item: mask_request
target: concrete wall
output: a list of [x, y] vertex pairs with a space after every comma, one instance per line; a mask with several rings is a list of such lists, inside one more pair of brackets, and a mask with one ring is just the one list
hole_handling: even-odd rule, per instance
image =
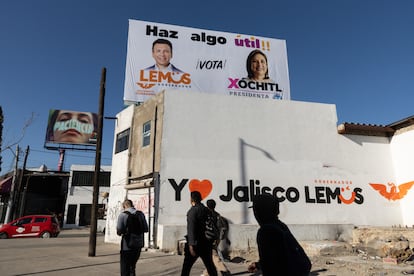
[[[398, 191], [402, 191], [403, 189], [400, 185], [414, 181], [413, 157], [414, 155], [414, 130], [412, 126], [401, 130], [394, 135], [391, 141], [391, 147], [393, 163], [393, 168], [395, 172], [395, 179], [394, 184], [399, 187]], [[401, 200], [395, 200], [401, 204], [402, 218], [401, 225], [414, 226], [414, 214], [412, 211], [414, 199], [414, 192], [410, 192], [410, 190], [414, 190], [412, 187]]]
[[[338, 241], [353, 242], [353, 230], [354, 226], [349, 224], [337, 225], [298, 225], [289, 225], [289, 228], [295, 237], [301, 241], [310, 241], [321, 240]], [[257, 250], [256, 237], [257, 231], [259, 227], [257, 224], [245, 224], [241, 225], [231, 224], [229, 229], [229, 239], [231, 243], [230, 251]], [[161, 248], [176, 253], [179, 241], [183, 240], [187, 230], [185, 225], [160, 225], [158, 228], [158, 244]]]
[[217, 210], [236, 224], [254, 224], [255, 220], [251, 211], [248, 207], [251, 203], [251, 195], [257, 192], [271, 192], [281, 199], [281, 211], [280, 218], [288, 224], [345, 224], [368, 225], [391, 225], [402, 221], [399, 204], [384, 202], [371, 187], [369, 183], [375, 181], [385, 182], [395, 179], [388, 138], [382, 137], [354, 136], [345, 136], [337, 133], [337, 121], [335, 105], [289, 101], [273, 101], [170, 91], [165, 93], [162, 149], [159, 224], [185, 224], [185, 214], [189, 207], [189, 196], [191, 188], [199, 185], [205, 193], [205, 198], [214, 198], [217, 202]]
[[[128, 172], [129, 156], [130, 152], [129, 149], [115, 154], [115, 149], [117, 134], [127, 129], [132, 127], [132, 121], [135, 107], [132, 105], [116, 115], [117, 119], [115, 122], [114, 141], [112, 162], [111, 185], [109, 196], [107, 214], [107, 222], [105, 234], [105, 242], [120, 243], [121, 238], [116, 233], [116, 227], [117, 219], [122, 210], [122, 202], [125, 200], [127, 193], [125, 186], [128, 182]], [[131, 142], [131, 135], [130, 140]]]
[[[408, 181], [412, 178], [408, 165], [400, 166], [409, 160], [406, 149], [413, 153], [413, 130], [392, 139], [392, 144], [389, 138], [357, 135], [342, 135], [337, 133], [337, 118], [335, 105], [292, 101], [277, 101], [215, 95], [180, 91], [167, 91], [150, 99], [158, 106], [162, 105], [162, 128], [156, 132], [160, 137], [155, 165], [159, 166], [160, 178], [158, 218], [157, 244], [162, 248], [172, 250], [176, 249], [178, 240], [183, 239], [186, 231], [186, 213], [190, 206], [189, 199], [190, 191], [196, 189], [201, 190], [204, 199], [214, 198], [217, 203], [217, 210], [232, 222], [231, 232], [234, 249], [254, 245], [257, 225], [250, 207], [252, 196], [256, 193], [273, 193], [281, 202], [280, 219], [288, 224], [300, 240], [324, 239], [347, 240], [352, 225], [388, 226], [402, 224], [412, 220], [408, 207], [408, 197], [400, 201], [392, 201], [385, 199], [369, 184]], [[113, 208], [112, 220], [116, 219], [120, 203], [127, 194], [122, 186], [121, 175], [128, 172], [126, 166], [128, 155], [114, 155], [112, 170], [113, 174], [109, 204]], [[146, 172], [138, 162], [146, 162], [139, 155], [144, 152], [137, 150], [132, 157], [134, 176]], [[128, 119], [119, 121], [124, 127], [116, 127], [116, 132], [121, 131], [141, 107], [134, 107], [135, 111], [129, 108], [117, 115]], [[138, 133], [130, 137], [132, 144], [141, 142]], [[119, 241], [112, 232], [106, 236], [106, 241]], [[150, 108], [144, 113], [152, 114]]]
[[[156, 96], [158, 97], [153, 97], [138, 107], [134, 108], [133, 121], [133, 125], [131, 133], [132, 140], [131, 141], [130, 148], [129, 169], [131, 178], [149, 174], [155, 171], [159, 171], [160, 157], [160, 146], [162, 137], [163, 115], [163, 92]], [[146, 146], [142, 145], [143, 137], [143, 125], [147, 122], [151, 122], [150, 145]], [[155, 143], [155, 163], [154, 160], [154, 135], [156, 135]]]
[[[68, 186], [68, 192], [66, 200], [65, 209], [65, 217], [67, 216], [68, 210], [69, 205], [77, 205], [76, 211], [76, 215], [75, 224], [69, 224], [65, 223], [63, 228], [68, 228], [79, 227], [80, 208], [81, 210], [80, 205], [83, 204], [92, 205], [93, 186], [72, 186], [72, 175], [73, 171], [94, 171], [96, 166], [88, 165], [72, 165], [70, 175]], [[111, 187], [100, 187], [99, 194], [103, 192], [109, 192]], [[111, 166], [101, 166], [102, 171], [111, 171]], [[98, 200], [98, 204], [106, 204], [106, 202], [103, 202], [103, 198], [101, 196]], [[63, 220], [66, 222], [66, 219]]]

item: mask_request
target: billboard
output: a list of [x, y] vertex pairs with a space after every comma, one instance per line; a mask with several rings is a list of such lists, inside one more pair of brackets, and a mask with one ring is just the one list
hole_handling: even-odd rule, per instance
[[287, 58], [286, 44], [285, 40], [192, 28], [173, 25], [133, 20], [129, 20], [129, 30], [124, 92], [124, 99], [125, 103], [143, 102], [150, 97], [163, 90], [185, 90], [244, 97], [248, 97], [283, 100], [290, 100], [290, 89]]
[[80, 145], [96, 145], [97, 131], [98, 117], [96, 113], [65, 110], [51, 109], [49, 112], [45, 143]]

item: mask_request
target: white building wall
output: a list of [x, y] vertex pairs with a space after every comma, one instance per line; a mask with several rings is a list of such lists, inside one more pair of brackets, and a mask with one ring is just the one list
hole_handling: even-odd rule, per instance
[[[257, 224], [250, 208], [251, 198], [257, 192], [270, 192], [282, 199], [280, 218], [289, 225], [295, 225], [294, 232], [303, 239], [324, 238], [334, 239], [348, 231], [354, 225], [388, 226], [400, 224], [411, 219], [408, 211], [402, 213], [399, 201], [386, 201], [369, 183], [399, 182], [410, 178], [408, 169], [394, 170], [399, 162], [403, 162], [404, 143], [408, 143], [409, 137], [406, 142], [393, 140], [394, 147], [390, 147], [390, 140], [386, 137], [343, 135], [337, 133], [337, 118], [335, 105], [292, 101], [277, 101], [177, 91], [165, 91], [161, 150], [160, 191], [157, 244], [164, 249], [176, 249], [177, 241], [185, 237], [186, 214], [190, 206], [189, 199], [191, 189], [197, 187], [205, 192], [205, 199], [214, 198], [217, 203], [217, 210], [231, 222], [232, 247], [242, 249], [255, 240], [254, 235]], [[126, 193], [122, 186], [127, 182], [120, 181], [127, 172], [127, 155], [116, 154], [113, 162], [109, 208], [113, 208], [110, 224], [114, 225], [120, 209], [119, 205]], [[115, 130], [117, 134], [131, 122], [133, 109], [129, 108], [118, 114], [118, 124], [125, 124]], [[112, 231], [107, 233], [106, 241], [119, 241]], [[307, 230], [300, 225], [310, 226]]]
[[[218, 210], [235, 224], [246, 223], [256, 223], [251, 210], [246, 208], [251, 204], [250, 189], [246, 197], [238, 200], [233, 195], [231, 200], [224, 200], [223, 196], [227, 194], [227, 184], [230, 179], [233, 184], [233, 190], [237, 186], [249, 187], [250, 181], [260, 181], [260, 185], [254, 185], [255, 189], [265, 188], [273, 191], [275, 187], [282, 190], [277, 195], [286, 196], [285, 190], [292, 190], [297, 199], [282, 201], [280, 218], [289, 224], [331, 224], [350, 223], [360, 225], [389, 225], [401, 221], [398, 211], [398, 204], [381, 204], [385, 209], [377, 213], [378, 198], [368, 183], [378, 179], [394, 179], [388, 138], [368, 137], [348, 137], [337, 134], [337, 121], [335, 105], [289, 101], [272, 101], [191, 93], [166, 93], [165, 97], [161, 179], [160, 211], [159, 224], [185, 224], [185, 212], [189, 207], [189, 184], [192, 179], [210, 181], [212, 189], [208, 197], [216, 200]], [[357, 192], [356, 199], [349, 204], [339, 201], [338, 197], [330, 198], [327, 194], [338, 188], [345, 199], [352, 199], [352, 192]], [[188, 179], [182, 189], [178, 198], [170, 179], [174, 179], [176, 185]], [[243, 197], [244, 193], [239, 190], [239, 197]]]
[[[411, 130], [394, 136], [391, 142], [391, 147], [393, 155], [393, 161], [394, 169], [396, 177], [394, 183], [397, 187], [403, 184], [414, 181], [413, 157], [414, 155], [414, 131], [412, 128]], [[412, 187], [407, 193], [401, 200], [396, 200], [401, 203], [402, 216], [402, 220], [401, 225], [406, 225], [410, 226], [410, 227], [414, 225], [414, 214], [412, 211], [414, 199], [414, 192]], [[401, 187], [396, 191], [401, 191], [404, 189]]]
[[[122, 202], [125, 200], [127, 193], [125, 186], [128, 182], [128, 162], [129, 150], [126, 150], [113, 155], [112, 160], [111, 187], [109, 195], [107, 214], [107, 221], [105, 235], [105, 242], [120, 243], [120, 237], [116, 233], [116, 227], [117, 219], [122, 210]], [[117, 114], [115, 124], [114, 139], [113, 154], [115, 149], [117, 134], [129, 128], [131, 128], [134, 109], [133, 104]]]
[[[65, 210], [65, 217], [68, 213], [68, 205], [77, 205], [76, 211], [76, 215], [75, 224], [69, 224], [65, 223], [64, 228], [79, 227], [80, 207], [81, 204], [87, 204], [91, 205], [93, 200], [93, 186], [72, 186], [72, 175], [73, 171], [94, 171], [96, 166], [90, 165], [71, 165], [71, 173], [68, 185], [68, 193], [66, 201]], [[109, 192], [111, 187], [99, 187], [99, 195], [104, 192]], [[102, 171], [111, 171], [111, 166], [101, 166]], [[106, 204], [102, 200], [104, 199], [100, 197], [98, 204]], [[66, 222], [66, 218], [64, 221]]]

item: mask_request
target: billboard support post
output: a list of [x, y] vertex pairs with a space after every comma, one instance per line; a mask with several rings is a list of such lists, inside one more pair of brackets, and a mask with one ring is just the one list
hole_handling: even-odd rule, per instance
[[61, 172], [63, 171], [64, 162], [65, 154], [65, 149], [59, 149], [59, 156], [58, 171]]
[[19, 152], [19, 145], [16, 146], [15, 161], [15, 168], [13, 176], [13, 181], [11, 185], [10, 193], [8, 201], [6, 213], [4, 223], [6, 223], [10, 222], [12, 214], [12, 212], [14, 201], [14, 196], [16, 187], [18, 172]]
[[101, 73], [100, 92], [99, 103], [98, 124], [97, 137], [96, 148], [95, 163], [95, 167], [93, 183], [93, 197], [91, 213], [91, 223], [89, 245], [89, 249], [88, 256], [93, 258], [96, 254], [96, 245], [97, 223], [98, 204], [99, 188], [99, 179], [101, 163], [102, 134], [103, 126], [104, 102], [105, 93], [106, 73], [106, 69], [104, 66]]

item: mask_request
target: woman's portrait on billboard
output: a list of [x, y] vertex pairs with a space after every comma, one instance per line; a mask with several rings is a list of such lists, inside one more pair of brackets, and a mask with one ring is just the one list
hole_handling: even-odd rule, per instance
[[274, 82], [269, 77], [267, 56], [261, 51], [256, 49], [252, 51], [251, 51], [248, 56], [246, 62], [247, 78], [244, 79], [251, 81], [264, 82]]
[[46, 137], [46, 142], [76, 144], [96, 144], [97, 122], [97, 115], [90, 112], [81, 112], [65, 110], [53, 110], [50, 115]]

